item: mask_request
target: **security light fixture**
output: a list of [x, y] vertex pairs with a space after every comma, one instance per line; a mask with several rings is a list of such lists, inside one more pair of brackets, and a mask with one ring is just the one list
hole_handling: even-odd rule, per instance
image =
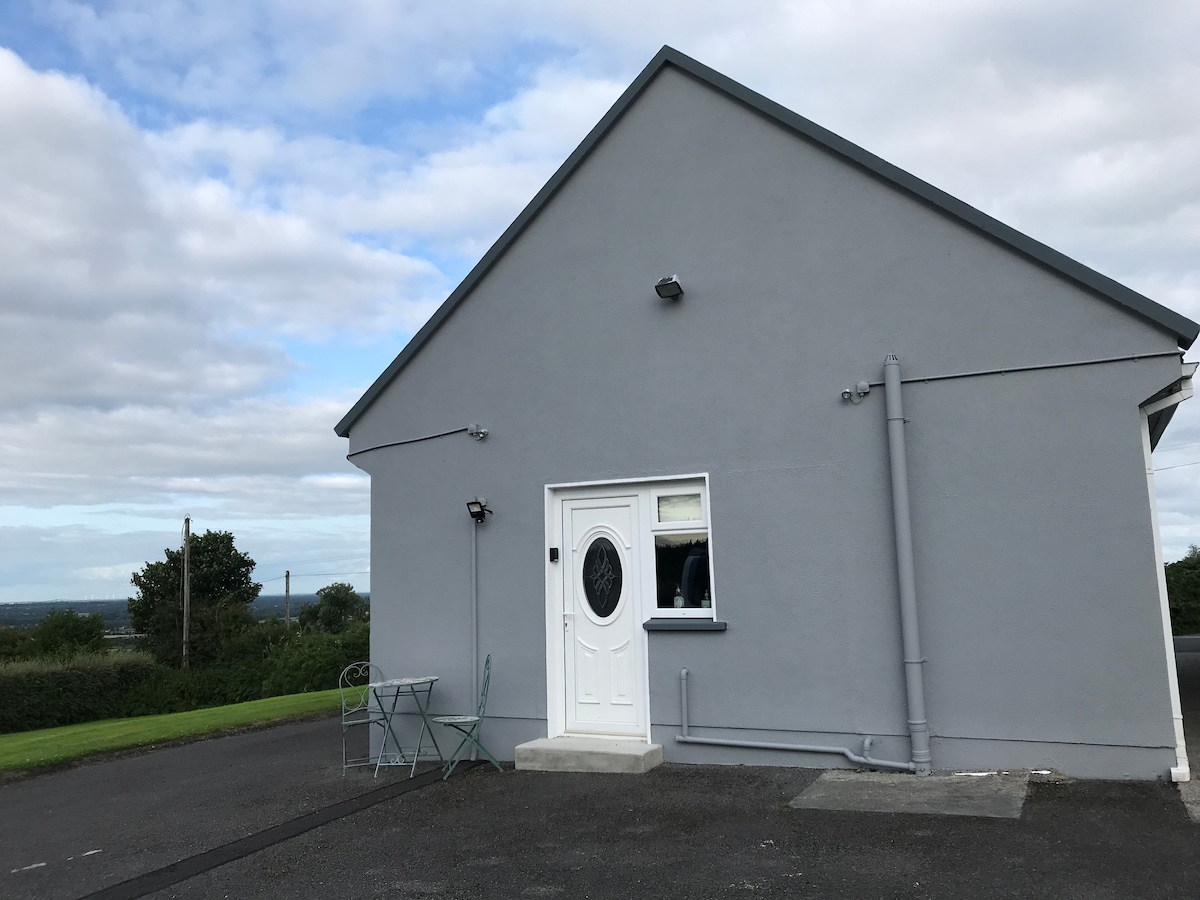
[[659, 297], [669, 300], [675, 300], [681, 297], [684, 292], [677, 275], [670, 275], [662, 278], [657, 281], [655, 285], [655, 289]]
[[864, 381], [860, 381], [852, 387], [844, 389], [841, 393], [842, 399], [856, 404], [861, 403], [865, 396], [869, 394], [870, 390], [870, 384]]
[[467, 508], [472, 519], [476, 525], [484, 523], [487, 514], [492, 512], [486, 505], [486, 498], [476, 498], [475, 500], [466, 502]]

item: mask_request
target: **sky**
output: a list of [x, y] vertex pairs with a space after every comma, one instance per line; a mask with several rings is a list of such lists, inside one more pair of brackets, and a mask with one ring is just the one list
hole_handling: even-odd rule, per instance
[[[810, 2], [643, 0], [420, 3], [412, 0], [5, 0], [0, 7], [0, 601], [128, 597], [131, 573], [178, 545], [185, 514], [195, 530], [231, 530], [268, 593], [282, 593], [285, 569], [297, 594], [340, 580], [369, 590], [369, 484], [332, 428], [664, 43], [669, 44], [1027, 234], [1191, 318], [1200, 320], [1200, 7], [1194, 0], [829, 0]], [[1200, 540], [1200, 403], [1184, 403], [1155, 454], [1163, 552], [1172, 561]]]

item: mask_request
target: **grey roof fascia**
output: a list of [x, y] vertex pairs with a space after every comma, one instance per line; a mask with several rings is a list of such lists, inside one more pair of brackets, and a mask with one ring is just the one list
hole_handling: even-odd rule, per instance
[[1173, 335], [1181, 348], [1188, 349], [1200, 333], [1200, 325], [1005, 224], [779, 104], [670, 47], [664, 46], [644, 69], [451, 294], [335, 427], [336, 434], [346, 438], [351, 427], [485, 276], [663, 68], [670, 65], [846, 161], [891, 186], [904, 191], [931, 208], [958, 221]]
[[725, 93], [742, 104], [783, 125], [821, 148], [832, 152], [890, 185], [901, 189], [931, 207], [963, 223], [1058, 274], [1123, 307], [1174, 336], [1182, 349], [1188, 349], [1200, 333], [1200, 324], [1191, 320], [1003, 223], [949, 194], [720, 73], [670, 48], [665, 48], [670, 62], [700, 81]]

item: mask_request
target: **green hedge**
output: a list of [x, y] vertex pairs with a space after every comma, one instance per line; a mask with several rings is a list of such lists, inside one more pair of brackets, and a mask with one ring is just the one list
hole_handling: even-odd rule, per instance
[[126, 715], [124, 707], [126, 697], [159, 669], [148, 655], [123, 653], [108, 655], [85, 655], [62, 661], [39, 659], [0, 664], [0, 734], [52, 727]]
[[369, 627], [366, 622], [352, 625], [340, 634], [302, 634], [271, 622], [252, 627], [224, 647], [216, 663], [183, 671], [154, 663], [150, 654], [119, 652], [103, 655], [84, 655], [65, 660], [41, 658], [0, 664], [0, 734], [82, 723], [102, 719], [181, 712], [278, 696], [337, 688], [338, 675], [346, 665], [369, 657]]
[[262, 674], [257, 668], [212, 666], [184, 671], [157, 665], [154, 670], [146, 679], [131, 687], [121, 703], [121, 716], [139, 716], [181, 712], [254, 700], [261, 698]]

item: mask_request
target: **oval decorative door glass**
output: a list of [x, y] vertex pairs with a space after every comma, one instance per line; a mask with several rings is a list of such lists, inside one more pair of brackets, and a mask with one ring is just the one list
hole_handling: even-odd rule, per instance
[[622, 583], [622, 568], [619, 554], [613, 543], [606, 537], [597, 537], [589, 546], [583, 557], [583, 587], [588, 604], [596, 615], [601, 618], [608, 618], [615, 610], [621, 597]]

